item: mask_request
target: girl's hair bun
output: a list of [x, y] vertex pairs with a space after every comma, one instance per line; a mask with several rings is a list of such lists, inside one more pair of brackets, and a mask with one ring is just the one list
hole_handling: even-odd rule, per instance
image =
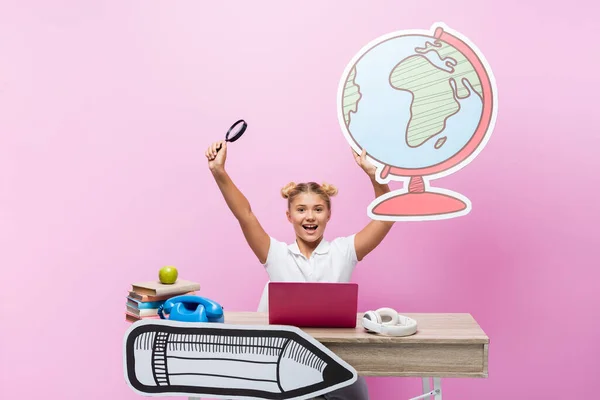
[[281, 194], [283, 198], [287, 199], [292, 191], [296, 188], [296, 183], [294, 182], [290, 182], [281, 189]]
[[324, 183], [321, 184], [321, 188], [325, 194], [326, 194], [331, 197], [332, 196], [336, 196], [334, 195], [338, 194], [338, 190], [335, 186], [324, 182]]

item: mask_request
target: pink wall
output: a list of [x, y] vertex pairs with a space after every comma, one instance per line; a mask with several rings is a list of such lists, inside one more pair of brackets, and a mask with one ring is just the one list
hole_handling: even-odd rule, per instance
[[[183, 277], [201, 281], [203, 294], [221, 301], [230, 310], [255, 310], [266, 276], [252, 255], [209, 174], [203, 152], [238, 116], [249, 120], [249, 134], [230, 147], [228, 168], [269, 233], [287, 241], [293, 240], [278, 189], [290, 180], [326, 180], [340, 187], [327, 237], [353, 233], [367, 223], [366, 208], [373, 196], [367, 178], [353, 162], [337, 121], [335, 97], [339, 78], [347, 62], [363, 45], [382, 34], [401, 29], [426, 29], [439, 20], [470, 38], [485, 53], [498, 82], [500, 106], [496, 128], [488, 145], [470, 166], [434, 184], [463, 193], [474, 203], [469, 216], [440, 222], [398, 223], [383, 244], [359, 266], [354, 278], [361, 286], [361, 310], [387, 305], [405, 312], [470, 312], [490, 337], [489, 379], [446, 379], [444, 399], [573, 398], [592, 392], [600, 366], [597, 227], [600, 221], [595, 199], [600, 168], [597, 95], [600, 91], [594, 10], [576, 2], [470, 1], [446, 2], [364, 1], [240, 1], [230, 10], [216, 2], [101, 2], [64, 1], [4, 2], [0, 10], [0, 241], [3, 289], [1, 295], [0, 398], [30, 399], [41, 393], [50, 399], [139, 399], [125, 384], [122, 369], [125, 294], [132, 280], [153, 279], [160, 265], [175, 264]], [[368, 378], [373, 399], [401, 399], [419, 394], [419, 379]]]

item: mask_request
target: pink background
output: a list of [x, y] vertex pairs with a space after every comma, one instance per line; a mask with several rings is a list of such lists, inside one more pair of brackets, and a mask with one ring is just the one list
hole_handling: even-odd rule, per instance
[[[381, 35], [401, 29], [426, 29], [439, 20], [471, 39], [482, 50], [493, 69], [499, 88], [499, 112], [496, 128], [487, 146], [469, 167], [433, 183], [470, 197], [474, 208], [467, 217], [437, 222], [397, 223], [382, 245], [359, 265], [353, 279], [360, 284], [360, 310], [390, 305], [402, 312], [470, 312], [490, 337], [489, 379], [444, 379], [444, 399], [582, 398], [593, 391], [600, 367], [599, 318], [597, 173], [600, 169], [597, 96], [599, 92], [596, 9], [581, 2], [513, 1], [305, 1], [301, 2], [263, 1], [214, 2], [86, 1], [51, 1], [3, 1], [0, 10], [0, 241], [2, 273], [0, 347], [0, 399], [32, 399], [41, 394], [50, 399], [140, 399], [125, 383], [122, 366], [125, 297], [132, 281], [154, 279], [161, 265], [175, 264], [183, 277], [201, 282], [201, 294], [218, 300], [230, 310], [255, 310], [267, 276], [250, 251], [209, 174], [203, 153], [239, 116], [249, 120], [249, 134], [229, 147], [228, 171], [249, 199], [265, 230], [284, 241], [294, 240], [278, 189], [290, 180], [324, 180], [339, 186], [327, 238], [353, 233], [367, 224], [366, 208], [373, 194], [365, 174], [355, 165], [338, 124], [336, 106], [337, 83], [347, 62], [363, 45]], [[372, 399], [407, 399], [420, 393], [419, 378], [368, 378]]]

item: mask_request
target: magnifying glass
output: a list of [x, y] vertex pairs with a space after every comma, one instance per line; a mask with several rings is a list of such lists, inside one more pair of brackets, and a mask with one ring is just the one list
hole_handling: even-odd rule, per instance
[[[248, 125], [242, 118], [233, 124], [230, 128], [226, 134], [225, 139], [226, 142], [233, 142], [239, 139], [243, 134], [246, 130]], [[222, 145], [218, 145], [217, 152], [221, 149]]]

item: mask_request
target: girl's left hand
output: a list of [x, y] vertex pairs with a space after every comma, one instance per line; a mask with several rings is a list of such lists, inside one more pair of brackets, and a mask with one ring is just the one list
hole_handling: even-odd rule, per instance
[[367, 160], [366, 155], [367, 153], [365, 149], [363, 149], [361, 155], [357, 153], [351, 148], [352, 153], [357, 164], [366, 172], [369, 177], [374, 178], [376, 172], [376, 168], [372, 163]]

